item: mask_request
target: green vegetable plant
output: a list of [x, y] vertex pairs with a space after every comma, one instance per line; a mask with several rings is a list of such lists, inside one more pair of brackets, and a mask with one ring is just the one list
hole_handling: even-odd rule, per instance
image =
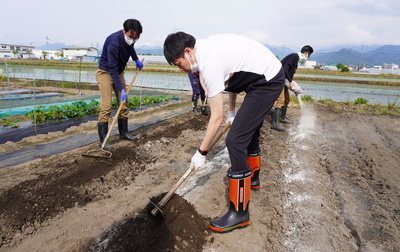
[[364, 98], [361, 97], [357, 98], [354, 102], [354, 104], [368, 104], [368, 100]]
[[[56, 106], [51, 106], [47, 109], [43, 106], [38, 106], [37, 109], [25, 113], [25, 116], [34, 121], [31, 123], [42, 123], [54, 121], [58, 121], [64, 119], [71, 119], [99, 113], [99, 102], [95, 100], [91, 100], [88, 104], [84, 101], [76, 101], [69, 105]], [[129, 108], [132, 109], [136, 108], [140, 106], [146, 106], [163, 102], [169, 101], [178, 98], [171, 96], [145, 96], [140, 98], [138, 97], [132, 97], [128, 99]], [[115, 98], [113, 98], [112, 103], [113, 108], [117, 108], [117, 103]]]
[[[160, 95], [158, 96], [144, 96], [140, 97], [136, 96], [128, 98], [128, 105], [130, 109], [134, 109], [139, 107], [142, 106], [146, 106], [156, 104], [163, 102], [166, 102], [171, 100], [178, 99], [178, 98], [172, 96], [168, 96]], [[116, 98], [112, 98], [112, 106], [115, 110], [117, 107], [117, 102]]]
[[3, 125], [3, 127], [11, 126], [11, 128], [18, 128], [20, 127], [19, 122], [23, 121], [21, 119], [11, 120], [8, 118], [1, 117], [1, 125]]

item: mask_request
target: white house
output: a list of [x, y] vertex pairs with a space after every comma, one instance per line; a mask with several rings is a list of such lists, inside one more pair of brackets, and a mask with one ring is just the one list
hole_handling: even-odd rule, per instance
[[384, 63], [383, 68], [384, 69], [399, 69], [399, 65], [397, 64], [392, 63], [390, 64]]
[[315, 68], [316, 64], [317, 66], [317, 61], [312, 61], [308, 60], [302, 65], [297, 66], [300, 68], [304, 68], [311, 69]]
[[[57, 60], [61, 58], [62, 52], [63, 51], [57, 50], [49, 50], [37, 49], [33, 49], [32, 52], [34, 56], [31, 56], [30, 54], [30, 58], [43, 59], [45, 58], [43, 54], [43, 52], [47, 52], [46, 59], [52, 59]], [[23, 58], [28, 58], [24, 56]]]
[[66, 48], [62, 48], [62, 50], [64, 57], [69, 59], [70, 60], [76, 60], [80, 57], [85, 56], [97, 57], [98, 55], [98, 51], [96, 48], [92, 47], [64, 47]]
[[[0, 59], [5, 58], [21, 58], [28, 57], [26, 56], [32, 54], [32, 50], [35, 48], [32, 46], [26, 46], [20, 45], [6, 44], [0, 43]], [[19, 52], [14, 55], [14, 53], [12, 53], [17, 51]]]

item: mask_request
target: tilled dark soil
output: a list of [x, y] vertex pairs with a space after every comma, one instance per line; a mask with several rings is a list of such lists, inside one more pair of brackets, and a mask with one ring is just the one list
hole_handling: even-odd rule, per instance
[[[176, 138], [184, 129], [201, 130], [205, 127], [206, 118], [194, 117], [189, 113], [183, 116], [155, 125], [136, 133], [140, 134], [140, 140], [127, 146], [122, 146], [113, 151], [112, 159], [82, 158], [67, 158], [48, 163], [44, 162], [40, 164], [40, 170], [45, 169], [51, 171], [44, 174], [38, 174], [37, 178], [25, 181], [1, 193], [0, 202], [1, 215], [0, 228], [3, 245], [11, 242], [16, 233], [32, 232], [44, 222], [50, 220], [67, 209], [85, 206], [88, 202], [97, 201], [108, 197], [108, 190], [113, 187], [121, 187], [131, 184], [135, 179], [136, 175], [144, 171], [147, 164], [157, 162], [156, 158], [152, 154], [142, 150], [140, 146], [149, 141], [155, 141], [163, 137]], [[159, 242], [158, 247], [170, 244], [170, 237], [162, 235], [165, 229], [155, 227], [164, 223], [177, 224], [173, 221], [163, 221], [148, 222], [151, 218], [143, 222], [151, 225], [147, 228], [154, 228], [153, 235], [157, 230], [161, 233], [158, 237]], [[181, 199], [178, 205], [183, 209], [174, 209], [178, 212], [198, 216], [192, 207], [188, 203], [180, 204], [186, 200]], [[203, 237], [205, 227], [203, 222], [200, 233]], [[155, 134], [145, 132], [152, 127]], [[106, 176], [112, 172], [116, 172], [115, 176]], [[193, 227], [192, 223], [188, 223], [188, 228]], [[178, 201], [179, 195], [173, 198]], [[122, 251], [120, 250], [109, 250], [104, 251]], [[203, 220], [198, 217], [197, 222]], [[155, 244], [150, 243], [149, 248]], [[173, 209], [171, 212], [177, 215]], [[39, 167], [30, 167], [34, 169]]]
[[252, 223], [249, 227], [223, 235], [210, 232], [207, 227], [209, 219], [223, 215], [227, 209], [226, 185], [226, 171], [229, 167], [229, 158], [222, 139], [208, 155], [205, 167], [194, 171], [164, 208], [164, 218], [151, 216], [150, 212], [153, 206], [150, 201], [156, 202], [173, 186], [189, 167], [190, 159], [202, 140], [208, 117], [196, 117], [189, 113], [138, 130], [139, 141], [131, 142], [114, 140], [115, 150], [110, 161], [84, 158], [79, 154], [98, 147], [97, 143], [68, 152], [35, 160], [24, 164], [0, 169], [0, 230], [1, 236], [0, 251], [275, 251], [279, 252], [294, 251], [400, 251], [400, 172], [399, 168], [400, 158], [400, 116], [364, 114], [321, 107], [312, 107], [302, 110], [295, 104], [287, 111], [294, 124], [284, 126], [288, 129], [284, 132], [271, 131], [268, 117], [262, 129], [262, 152], [261, 189], [257, 192], [252, 192], [250, 210]]
[[[183, 198], [178, 195], [174, 195], [162, 210], [162, 214], [154, 216], [150, 213], [154, 206], [150, 202], [143, 211], [137, 216], [133, 218], [129, 218], [111, 228], [95, 240], [90, 246], [88, 251], [108, 251], [106, 252], [133, 251], [143, 252], [152, 251], [197, 251], [201, 252], [207, 240], [208, 228], [206, 220], [196, 212], [195, 208]], [[160, 201], [163, 195], [152, 199], [155, 203]]]

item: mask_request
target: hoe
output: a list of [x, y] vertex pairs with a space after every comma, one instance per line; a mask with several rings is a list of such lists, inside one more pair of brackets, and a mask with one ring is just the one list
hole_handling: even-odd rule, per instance
[[[113, 119], [112, 123], [104, 140], [102, 144], [100, 149], [89, 150], [86, 154], [80, 154], [84, 157], [87, 157], [105, 159], [111, 159], [112, 153], [109, 151], [104, 149], [104, 147], [107, 141], [116, 122], [119, 114], [125, 101], [123, 101], [125, 100], [121, 101], [118, 109]], [[126, 93], [129, 94], [130, 91], [137, 76], [139, 72], [139, 69], [136, 69], [136, 71], [129, 85], [128, 89]], [[145, 61], [143, 57], [142, 62]]]
[[[191, 173], [195, 168], [195, 167], [192, 163], [189, 168], [185, 173], [180, 179], [170, 190], [162, 199], [158, 204], [154, 204], [152, 201], [151, 203], [155, 206], [151, 212], [152, 216], [156, 216], [158, 212], [161, 212], [162, 216], [163, 214], [161, 210], [165, 205], [172, 197], [175, 192], [178, 188], [185, 180]], [[209, 148], [210, 151], [212, 148], [229, 128], [231, 125], [230, 121], [215, 138], [211, 144]]]

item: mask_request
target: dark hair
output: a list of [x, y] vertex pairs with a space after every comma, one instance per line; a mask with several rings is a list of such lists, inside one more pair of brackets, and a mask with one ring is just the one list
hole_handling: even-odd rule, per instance
[[179, 58], [183, 57], [185, 48], [189, 47], [190, 48], [194, 48], [196, 41], [196, 40], [192, 35], [184, 33], [185, 32], [176, 32], [178, 33], [173, 33], [169, 34], [165, 40], [164, 45], [164, 55], [167, 61], [170, 65], [173, 65], [173, 62]]
[[312, 47], [308, 45], [306, 45], [302, 47], [301, 52], [302, 53], [308, 52], [309, 53], [309, 57], [313, 52], [314, 51]]
[[131, 30], [135, 32], [139, 35], [142, 33], [142, 28], [141, 24], [138, 20], [134, 19], [127, 19], [123, 24], [124, 31], [127, 32]]

